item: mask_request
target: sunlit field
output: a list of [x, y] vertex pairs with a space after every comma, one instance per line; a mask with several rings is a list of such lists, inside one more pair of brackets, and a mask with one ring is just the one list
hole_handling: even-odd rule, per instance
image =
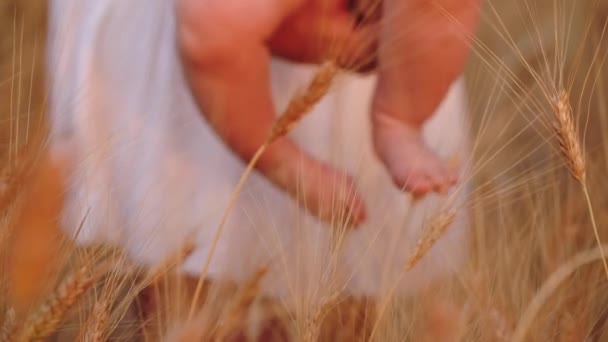
[[[608, 252], [608, 125], [608, 79], [605, 64], [608, 51], [608, 2], [601, 0], [486, 0], [479, 33], [472, 41], [472, 53], [465, 73], [470, 103], [471, 157], [459, 162], [470, 169], [471, 195], [465, 203], [449, 210], [465, 211], [471, 214], [469, 260], [461, 272], [412, 298], [400, 298], [389, 288], [379, 299], [362, 298], [336, 292], [321, 303], [287, 310], [282, 302], [263, 297], [258, 292], [267, 270], [261, 268], [244, 284], [183, 281], [176, 269], [192, 248], [186, 245], [160, 266], [149, 270], [132, 263], [123, 251], [105, 246], [77, 247], [58, 230], [64, 187], [53, 168], [45, 167], [45, 96], [44, 71], [46, 3], [39, 0], [4, 0], [0, 7], [0, 151], [2, 159], [0, 182], [0, 341], [135, 341], [301, 341], [608, 341], [608, 265], [602, 255]], [[443, 234], [441, 220], [449, 221], [450, 211], [438, 213], [419, 243], [433, 249], [433, 234]], [[348, 229], [336, 229], [339, 236], [348, 235]], [[412, 252], [424, 259], [425, 249]], [[407, 276], [408, 265], [403, 265], [403, 276]]]

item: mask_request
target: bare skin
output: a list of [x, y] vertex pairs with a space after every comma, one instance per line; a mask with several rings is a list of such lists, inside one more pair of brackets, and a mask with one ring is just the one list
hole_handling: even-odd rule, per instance
[[461, 73], [470, 49], [469, 42], [476, 28], [482, 0], [383, 0], [387, 19], [383, 21], [379, 53], [379, 81], [374, 97], [372, 112], [374, 143], [378, 155], [386, 166], [396, 185], [416, 195], [423, 195], [431, 191], [444, 192], [457, 181], [457, 174], [447, 169], [444, 164], [426, 145], [421, 136], [421, 126], [432, 116], [454, 81]]
[[[354, 29], [354, 18], [347, 12], [347, 0], [178, 0], [178, 41], [186, 72], [194, 95], [207, 120], [227, 145], [245, 161], [249, 161], [267, 136], [276, 115], [270, 91], [269, 62], [273, 54], [304, 62], [319, 62], [328, 56], [336, 44], [347, 49], [364, 45], [371, 38]], [[374, 97], [372, 116], [376, 152], [398, 186], [416, 195], [422, 195], [432, 191], [443, 191], [456, 182], [456, 176], [448, 172], [437, 156], [428, 149], [421, 139], [420, 127], [432, 114], [446, 94], [451, 84], [461, 72], [469, 49], [466, 37], [474, 31], [477, 21], [480, 0], [385, 0], [384, 15], [379, 34], [379, 81]], [[329, 222], [336, 207], [349, 209], [352, 224], [356, 225], [365, 219], [365, 207], [350, 176], [309, 156], [287, 137], [273, 144], [257, 164], [257, 170], [296, 199], [313, 214]], [[450, 20], [434, 3], [448, 12], [455, 20]], [[313, 20], [321, 21], [324, 25], [319, 26]]]

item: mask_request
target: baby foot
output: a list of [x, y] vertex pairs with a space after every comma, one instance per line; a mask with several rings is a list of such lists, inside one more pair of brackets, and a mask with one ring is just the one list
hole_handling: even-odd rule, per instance
[[412, 125], [409, 125], [382, 113], [374, 113], [374, 140], [376, 152], [385, 165], [395, 184], [402, 189], [411, 193], [415, 196], [422, 196], [430, 192], [444, 193], [457, 182], [457, 176], [455, 172], [448, 170], [436, 154], [429, 149], [423, 141], [420, 129]]
[[281, 159], [281, 163], [267, 175], [291, 195], [302, 207], [322, 221], [332, 224], [344, 224], [354, 228], [363, 222], [366, 216], [364, 202], [352, 177], [344, 172], [307, 155], [294, 153]]

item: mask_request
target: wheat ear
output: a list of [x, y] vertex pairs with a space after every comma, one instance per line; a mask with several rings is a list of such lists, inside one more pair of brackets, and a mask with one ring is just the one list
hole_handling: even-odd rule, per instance
[[608, 266], [596, 221], [590, 197], [586, 180], [586, 165], [584, 155], [577, 137], [573, 116], [572, 108], [570, 103], [568, 94], [565, 90], [561, 90], [558, 94], [555, 104], [554, 112], [556, 117], [555, 134], [559, 145], [561, 154], [566, 161], [569, 172], [581, 185], [585, 198], [595, 237], [597, 244], [603, 255], [602, 259], [605, 273], [608, 280]]
[[308, 320], [305, 333], [304, 332], [303, 342], [314, 342], [318, 340], [319, 334], [321, 330], [322, 324], [326, 316], [331, 309], [331, 307], [337, 303], [341, 295], [341, 291], [336, 291], [330, 296], [321, 303], [315, 312]]
[[272, 128], [267, 143], [271, 143], [277, 139], [288, 134], [305, 115], [310, 112], [328, 91], [338, 71], [336, 64], [330, 61], [325, 63], [316, 74], [312, 80], [304, 93], [291, 99], [286, 109], [283, 113], [276, 121]]
[[445, 233], [448, 228], [454, 221], [456, 214], [456, 210], [443, 210], [429, 223], [423, 235], [418, 241], [414, 250], [408, 259], [406, 267], [406, 271], [411, 270], [428, 252], [440, 237]]
[[561, 153], [566, 161], [568, 169], [573, 177], [582, 184], [586, 181], [586, 165], [583, 153], [577, 138], [576, 127], [573, 120], [572, 109], [569, 100], [568, 94], [563, 90], [559, 92], [555, 105], [554, 112], [556, 117], [556, 121], [554, 128]]
[[291, 99], [286, 109], [283, 113], [275, 122], [267, 139], [258, 149], [251, 159], [236, 185], [217, 229], [214, 235], [213, 241], [195, 289], [188, 316], [188, 320], [192, 319], [195, 313], [196, 306], [202, 291], [204, 282], [213, 256], [230, 213], [245, 183], [258, 161], [271, 143], [288, 134], [303, 117], [312, 110], [317, 103], [328, 91], [339, 69], [334, 61], [330, 60], [324, 64], [315, 75], [304, 93]]
[[[407, 271], [411, 270], [424, 256], [432, 248], [435, 243], [447, 230], [454, 221], [456, 216], [456, 211], [453, 209], [443, 209], [427, 224], [424, 230], [423, 235], [418, 241], [414, 250], [408, 259], [405, 269]], [[377, 320], [372, 329], [369, 340], [373, 340], [379, 328], [379, 324], [381, 319], [389, 308], [391, 298], [394, 296], [398, 288], [402, 278], [405, 273], [402, 273], [394, 284], [384, 295], [385, 299], [378, 303]]]
[[81, 332], [81, 336], [77, 340], [84, 342], [102, 342], [106, 340], [106, 335], [110, 319], [110, 310], [111, 304], [110, 297], [106, 295], [100, 300], [95, 303], [92, 310], [89, 318], [86, 323], [84, 328]]
[[41, 308], [37, 311], [26, 321], [25, 328], [21, 336], [23, 341], [39, 341], [46, 338], [55, 332], [70, 310], [81, 298], [84, 294], [95, 282], [95, 277], [89, 274], [89, 268], [85, 266], [64, 280], [57, 289]]

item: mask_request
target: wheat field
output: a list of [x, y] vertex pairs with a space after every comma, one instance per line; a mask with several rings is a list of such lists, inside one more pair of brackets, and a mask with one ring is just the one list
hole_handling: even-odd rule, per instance
[[[129, 264], [122, 252], [102, 246], [79, 250], [63, 239], [56, 229], [62, 191], [51, 170], [36, 167], [44, 161], [44, 57], [46, 2], [39, 0], [4, 0], [0, 5], [0, 151], [3, 161], [0, 182], [0, 341], [107, 341], [157, 340], [178, 341], [224, 340], [295, 341], [608, 341], [608, 268], [602, 258], [608, 233], [608, 182], [604, 179], [608, 169], [608, 104], [606, 62], [608, 5], [605, 1], [534, 0], [486, 1], [481, 25], [466, 72], [471, 108], [473, 191], [466, 209], [472, 212], [471, 258], [462, 273], [415, 298], [401, 299], [390, 295], [375, 303], [363, 298], [331, 298], [322, 306], [294, 315], [257, 293], [263, 269], [243, 285], [203, 283], [201, 288], [181, 281], [174, 268], [189, 250], [185, 248], [157, 269], [145, 270]], [[449, 298], [456, 305], [423, 312], [419, 308], [435, 297]], [[147, 306], [162, 303], [153, 316], [144, 315]], [[198, 310], [188, 320], [183, 316], [194, 303]], [[44, 258], [54, 258], [52, 266], [37, 263]], [[48, 241], [59, 241], [60, 252], [56, 251]], [[122, 266], [129, 272], [114, 272]]]

